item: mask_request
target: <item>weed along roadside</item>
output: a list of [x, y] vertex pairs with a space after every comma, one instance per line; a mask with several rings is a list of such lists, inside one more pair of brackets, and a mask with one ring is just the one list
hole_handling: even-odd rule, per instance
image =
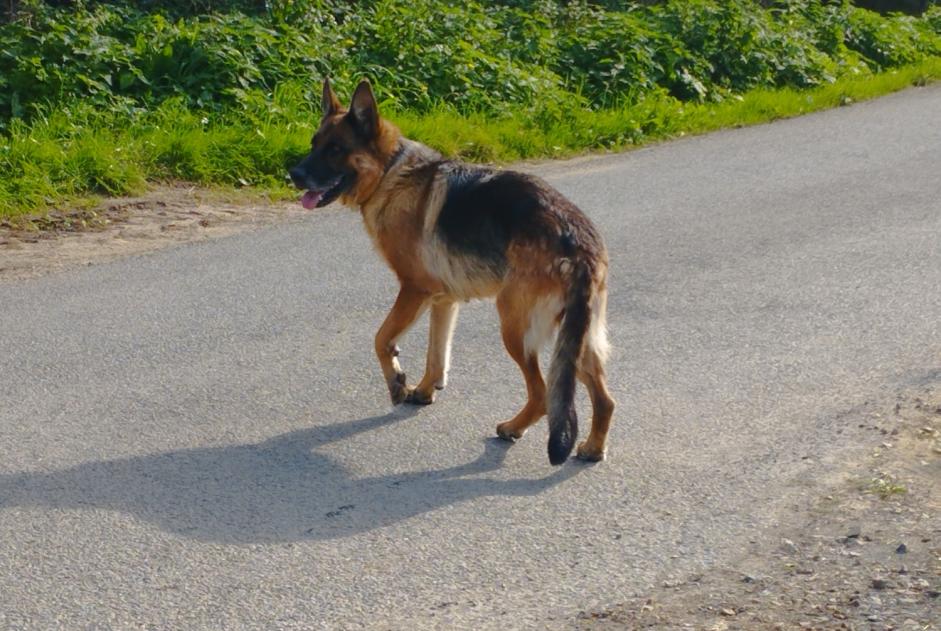
[[37, 1], [20, 3], [0, 27], [0, 135], [0, 219], [76, 207], [95, 197], [140, 194], [153, 184], [167, 181], [259, 190], [284, 196], [284, 168], [305, 151], [317, 117], [319, 80], [328, 74], [343, 91], [364, 75], [372, 80], [383, 108], [406, 134], [463, 160], [502, 162], [621, 149], [672, 136], [771, 120], [868, 98], [941, 77], [941, 8], [933, 6], [922, 15], [882, 14], [845, 4], [795, 0], [773, 3], [703, 0], [618, 4], [569, 2], [463, 3], [459, 6], [439, 0], [347, 2], [276, 1], [262, 4], [235, 0], [209, 4], [172, 1], [91, 3], [63, 8]]

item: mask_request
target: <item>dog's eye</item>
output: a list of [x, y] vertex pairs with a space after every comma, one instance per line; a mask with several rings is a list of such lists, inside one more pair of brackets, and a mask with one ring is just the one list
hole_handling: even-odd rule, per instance
[[336, 143], [332, 143], [326, 147], [326, 152], [327, 154], [334, 157], [340, 155], [342, 152], [342, 147]]

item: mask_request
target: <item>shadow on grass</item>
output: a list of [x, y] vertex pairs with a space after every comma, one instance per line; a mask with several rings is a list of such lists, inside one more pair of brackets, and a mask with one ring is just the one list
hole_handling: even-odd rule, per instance
[[53, 472], [0, 475], [0, 509], [16, 506], [120, 511], [156, 525], [169, 532], [197, 540], [225, 543], [283, 542], [340, 538], [376, 529], [431, 510], [485, 496], [534, 496], [575, 475], [581, 468], [576, 462], [551, 471], [544, 478], [504, 480], [476, 476], [500, 469], [510, 445], [496, 438], [485, 440], [482, 453], [473, 461], [447, 468], [365, 478], [356, 478], [336, 462], [315, 450], [321, 446], [393, 424], [415, 413], [396, 413], [286, 433], [257, 444], [180, 450], [152, 455], [88, 463]]

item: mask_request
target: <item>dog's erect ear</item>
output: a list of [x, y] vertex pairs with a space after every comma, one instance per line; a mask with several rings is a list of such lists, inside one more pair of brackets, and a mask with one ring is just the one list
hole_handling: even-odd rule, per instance
[[369, 81], [363, 80], [358, 85], [353, 95], [349, 112], [349, 114], [356, 126], [367, 138], [371, 138], [378, 132], [379, 122], [378, 108]]
[[328, 78], [325, 78], [323, 83], [322, 104], [322, 113], [324, 117], [330, 116], [335, 114], [341, 109], [341, 104], [333, 91]]

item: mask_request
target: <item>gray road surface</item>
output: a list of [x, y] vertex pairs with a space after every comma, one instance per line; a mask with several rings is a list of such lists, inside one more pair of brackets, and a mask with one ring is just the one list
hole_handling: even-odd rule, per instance
[[[776, 516], [801, 483], [825, 472], [828, 459], [858, 436], [846, 415], [912, 384], [941, 382], [941, 87], [931, 87], [804, 118], [673, 142], [631, 153], [534, 167], [599, 222], [611, 252], [611, 388], [619, 403], [607, 463], [549, 468], [544, 422], [514, 447], [492, 439], [493, 428], [522, 404], [522, 380], [501, 346], [493, 305], [475, 302], [462, 309], [449, 388], [432, 408], [391, 411], [371, 348], [373, 335], [396, 289], [353, 213], [331, 208], [276, 227], [0, 287], [0, 628], [560, 628], [583, 610], [608, 605], [651, 585], [722, 565], [747, 551], [750, 541], [773, 535]], [[421, 375], [425, 322], [404, 339], [402, 360], [413, 378]]]

